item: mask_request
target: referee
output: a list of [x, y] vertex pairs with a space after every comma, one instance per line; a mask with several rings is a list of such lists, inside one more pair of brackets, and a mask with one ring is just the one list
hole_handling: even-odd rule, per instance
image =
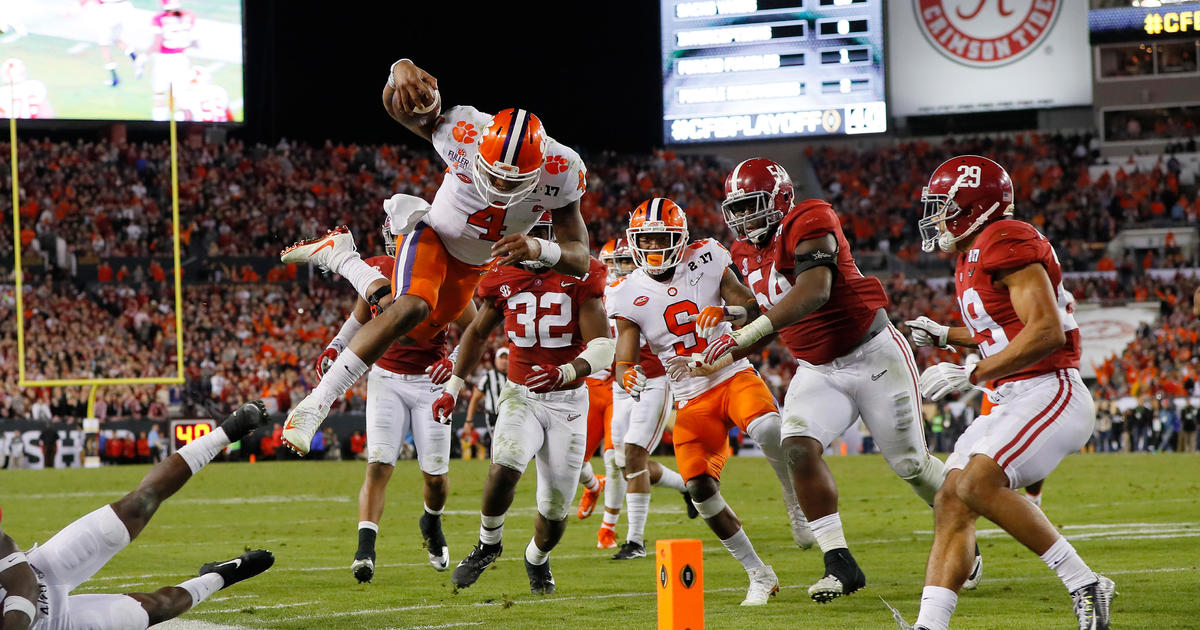
[[493, 433], [498, 411], [498, 401], [501, 391], [507, 380], [508, 357], [509, 351], [505, 346], [496, 351], [493, 368], [484, 371], [476, 383], [475, 389], [469, 400], [467, 412], [467, 419], [473, 422], [477, 412], [480, 399], [484, 402], [484, 416], [488, 434], [486, 439], [489, 443]]

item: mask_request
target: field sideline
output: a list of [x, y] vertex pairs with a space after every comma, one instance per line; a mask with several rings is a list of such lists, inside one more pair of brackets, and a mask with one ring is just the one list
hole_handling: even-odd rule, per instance
[[[278, 562], [267, 574], [221, 592], [168, 627], [188, 630], [234, 628], [584, 628], [653, 628], [655, 624], [654, 567], [650, 558], [617, 564], [594, 547], [599, 514], [583, 522], [573, 519], [562, 543], [551, 557], [559, 592], [551, 597], [530, 596], [520, 557], [532, 533], [533, 475], [523, 481], [505, 527], [505, 555], [475, 586], [453, 594], [447, 573], [437, 573], [426, 563], [416, 524], [422, 503], [416, 462], [404, 461], [394, 475], [378, 542], [379, 564], [374, 584], [358, 585], [348, 571], [356, 544], [356, 497], [365, 466], [360, 462], [305, 462], [210, 465], [162, 507], [140, 538], [76, 593], [150, 590], [183, 581], [205, 561], [232, 557], [248, 546], [272, 549]], [[832, 458], [829, 462], [840, 484], [842, 517], [852, 549], [867, 575], [867, 589], [823, 607], [810, 601], [803, 589], [822, 574], [820, 551], [799, 551], [792, 543], [772, 472], [761, 458], [732, 458], [724, 475], [724, 492], [763, 558], [774, 567], [784, 587], [767, 607], [739, 609], [747, 583], [744, 573], [700, 520], [689, 521], [675, 492], [655, 490], [647, 538], [691, 537], [704, 541], [707, 628], [811, 628], [856, 630], [895, 627], [879, 598], [883, 596], [913, 621], [917, 610], [932, 521], [930, 513], [878, 456]], [[1048, 481], [1044, 494], [1047, 513], [1093, 567], [1115, 579], [1119, 594], [1113, 608], [1113, 628], [1197, 628], [1194, 597], [1200, 590], [1200, 456], [1165, 454], [1071, 456]], [[987, 523], [980, 522], [980, 544], [985, 560], [985, 579], [979, 590], [961, 597], [954, 628], [1033, 630], [1074, 627], [1071, 603], [1060, 582], [1037, 558]], [[70, 521], [133, 488], [148, 467], [134, 466], [95, 470], [3, 471], [0, 492], [4, 529], [24, 547], [47, 538]], [[454, 565], [477, 539], [479, 496], [487, 462], [455, 460], [451, 467], [451, 495], [444, 523]]]

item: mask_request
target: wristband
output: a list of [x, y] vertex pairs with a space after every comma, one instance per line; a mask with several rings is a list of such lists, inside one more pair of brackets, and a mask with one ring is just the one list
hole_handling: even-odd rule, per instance
[[27, 563], [26, 555], [22, 552], [18, 551], [8, 555], [0, 560], [0, 573], [16, 565], [23, 563]]
[[4, 601], [3, 612], [5, 615], [11, 611], [16, 611], [25, 613], [32, 622], [36, 612], [34, 605], [30, 600], [24, 597], [12, 595], [7, 597]]
[[443, 391], [449, 394], [453, 397], [456, 398], [465, 384], [464, 380], [456, 375], [452, 375], [443, 387]]
[[539, 238], [534, 238], [540, 245], [540, 254], [536, 260], [551, 268], [558, 263], [561, 257], [561, 248], [557, 243]]
[[558, 369], [563, 372], [563, 384], [569, 383], [577, 379], [576, 371], [572, 363], [568, 363], [558, 366]]
[[397, 87], [394, 81], [394, 69], [395, 65], [408, 60], [411, 64], [411, 59], [405, 58], [401, 58], [393, 63], [389, 69], [389, 76], [387, 82], [388, 86], [394, 89]]

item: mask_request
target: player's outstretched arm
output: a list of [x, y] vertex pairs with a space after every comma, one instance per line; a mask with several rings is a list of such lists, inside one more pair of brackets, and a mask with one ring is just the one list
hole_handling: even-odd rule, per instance
[[0, 531], [0, 587], [7, 593], [3, 603], [3, 612], [1, 628], [5, 630], [27, 630], [32, 624], [33, 618], [36, 614], [35, 605], [38, 599], [39, 591], [37, 581], [32, 569], [14, 541], [6, 534]]
[[1057, 299], [1046, 270], [1040, 263], [1034, 263], [1008, 273], [999, 280], [1008, 287], [1014, 309], [1024, 327], [1003, 350], [978, 362], [969, 379], [973, 384], [1003, 377], [1023, 369], [1046, 357], [1066, 342], [1066, 336], [1059, 315]]
[[553, 229], [557, 239], [553, 242], [523, 234], [509, 234], [492, 245], [491, 254], [500, 257], [499, 265], [515, 265], [523, 261], [538, 260], [551, 267], [558, 272], [580, 278], [588, 272], [590, 254], [587, 247], [588, 237], [587, 229], [580, 212], [579, 202], [575, 201], [552, 211]]
[[581, 338], [586, 345], [579, 355], [567, 363], [556, 366], [547, 364], [534, 366], [533, 373], [525, 383], [532, 391], [542, 393], [555, 390], [567, 384], [612, 365], [615, 349], [615, 342], [609, 335], [606, 313], [601, 298], [593, 297], [583, 302], [580, 308], [578, 324], [580, 329]]
[[382, 97], [384, 108], [391, 117], [417, 135], [432, 143], [433, 132], [440, 120], [438, 80], [408, 60], [400, 60], [392, 66], [388, 83], [384, 86]]

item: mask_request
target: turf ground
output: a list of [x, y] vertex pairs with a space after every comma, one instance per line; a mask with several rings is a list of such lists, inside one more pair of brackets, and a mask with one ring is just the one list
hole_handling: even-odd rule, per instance
[[[217, 593], [172, 628], [216, 630], [218, 626], [273, 628], [652, 628], [655, 624], [655, 571], [652, 558], [616, 563], [594, 547], [600, 513], [581, 523], [574, 518], [551, 560], [559, 591], [551, 597], [529, 595], [521, 558], [533, 527], [533, 477], [521, 485], [505, 528], [505, 556], [472, 587], [453, 594], [448, 573], [437, 573], [426, 564], [416, 524], [422, 503], [416, 462], [400, 462], [391, 484], [378, 545], [379, 567], [373, 584], [357, 585], [348, 569], [356, 544], [356, 497], [364, 469], [361, 462], [307, 462], [210, 465], [161, 508], [141, 537], [76, 593], [147, 591], [187, 579], [203, 562], [235, 556], [246, 546], [273, 549], [278, 562], [267, 574]], [[878, 456], [832, 458], [830, 463], [842, 491], [841, 513], [850, 543], [869, 580], [866, 590], [823, 607], [810, 601], [803, 589], [822, 573], [819, 551], [800, 551], [793, 546], [772, 473], [762, 458], [732, 458], [724, 475], [724, 492], [763, 558], [774, 567], [784, 588], [765, 608], [739, 609], [746, 585], [745, 574], [700, 521], [688, 521], [680, 499], [670, 491], [655, 491], [647, 534], [652, 538], [693, 537], [704, 541], [707, 628], [784, 628], [859, 629], [895, 627], [879, 596], [897, 606], [912, 621], [917, 611], [932, 519], [929, 512]], [[1093, 567], [1115, 579], [1120, 594], [1113, 607], [1114, 628], [1198, 628], [1195, 599], [1200, 587], [1200, 456], [1164, 455], [1072, 456], [1046, 482], [1046, 512]], [[979, 523], [986, 575], [980, 589], [961, 597], [954, 628], [1033, 630], [1074, 627], [1070, 600], [1057, 578], [1034, 556], [985, 522]], [[133, 488], [148, 467], [0, 472], [0, 494], [5, 530], [24, 546], [44, 540], [71, 520]], [[451, 468], [451, 494], [444, 523], [454, 564], [462, 558], [477, 538], [479, 496], [487, 462], [455, 460]]]

